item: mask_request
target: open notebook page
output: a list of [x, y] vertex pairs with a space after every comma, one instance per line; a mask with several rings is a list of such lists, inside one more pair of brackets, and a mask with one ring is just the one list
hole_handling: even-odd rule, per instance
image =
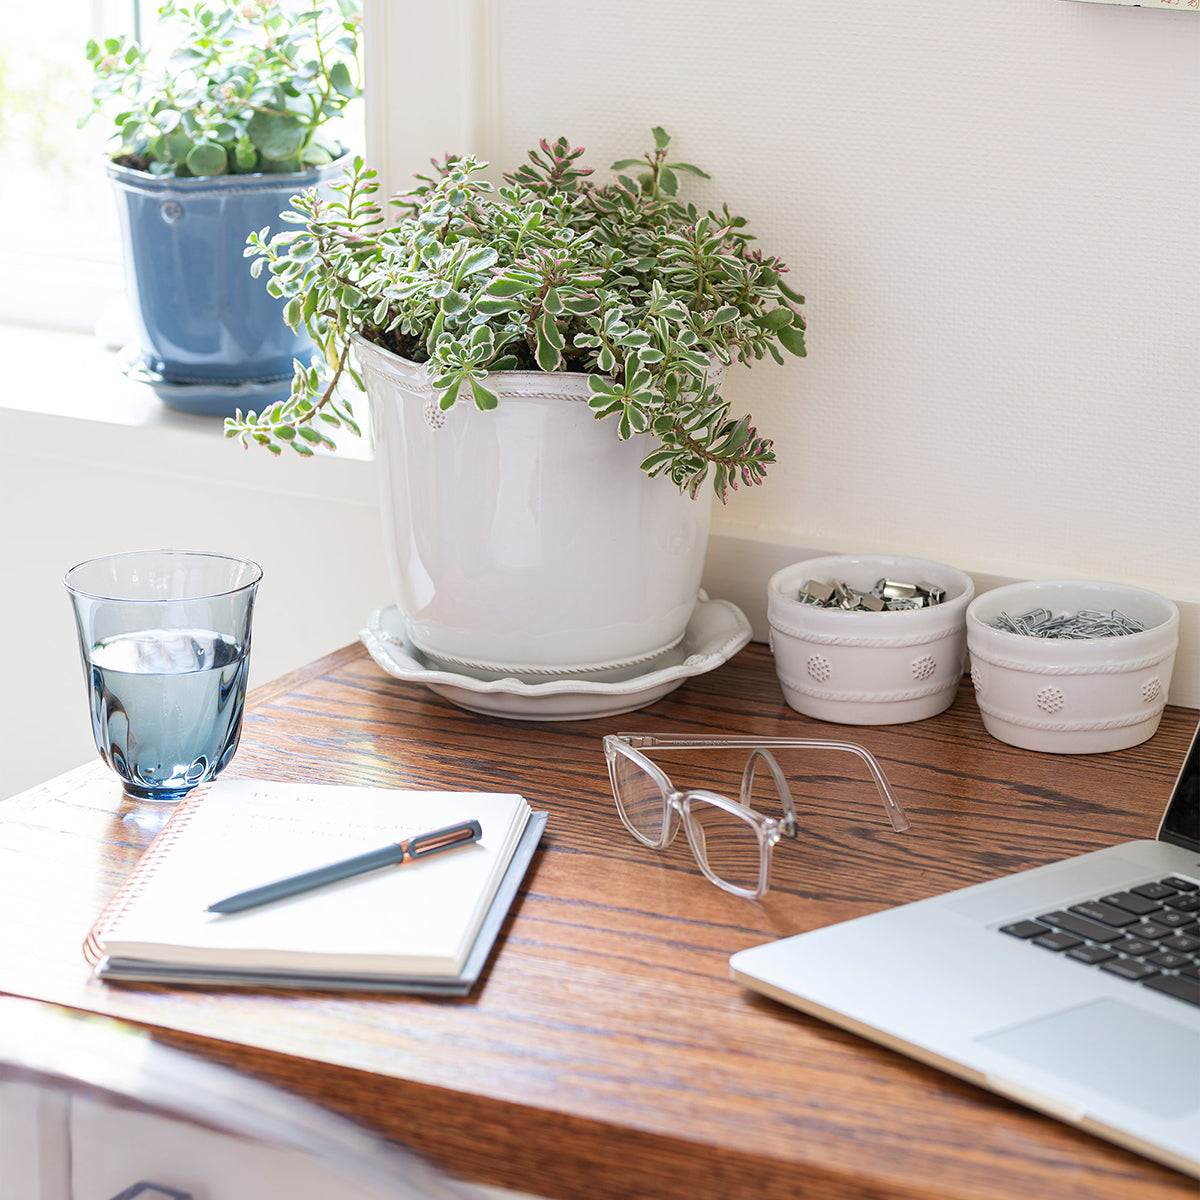
[[[513, 794], [399, 791], [349, 786], [217, 781], [163, 829], [161, 851], [148, 851], [149, 869], [133, 875], [129, 902], [98, 934], [104, 951], [112, 956], [197, 966], [287, 969], [311, 972], [363, 972], [454, 976], [459, 972], [531, 811], [523, 797]], [[472, 818], [480, 822], [483, 837], [473, 845], [375, 871], [238, 914], [207, 914], [206, 906], [228, 895], [377, 848], [385, 844]]]

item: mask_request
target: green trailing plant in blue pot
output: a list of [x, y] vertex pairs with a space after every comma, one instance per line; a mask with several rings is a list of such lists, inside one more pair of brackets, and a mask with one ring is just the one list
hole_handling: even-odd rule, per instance
[[150, 384], [168, 407], [205, 415], [227, 416], [248, 404], [269, 404], [290, 393], [294, 361], [312, 357], [312, 339], [285, 324], [282, 302], [246, 272], [242, 254], [248, 233], [276, 225], [294, 196], [342, 175], [343, 150], [333, 133], [348, 104], [360, 95], [357, 0], [247, 0], [239, 5], [169, 2], [160, 7], [155, 34], [146, 47], [127, 37], [88, 42], [86, 54], [94, 69], [93, 111], [112, 123], [114, 152], [106, 166], [117, 200], [127, 285], [137, 340], [128, 368], [131, 375]]

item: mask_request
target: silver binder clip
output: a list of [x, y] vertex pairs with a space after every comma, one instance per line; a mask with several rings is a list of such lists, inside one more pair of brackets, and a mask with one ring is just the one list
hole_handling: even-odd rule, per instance
[[823, 606], [828, 605], [834, 594], [834, 585], [811, 579], [802, 584], [798, 597], [801, 603]]

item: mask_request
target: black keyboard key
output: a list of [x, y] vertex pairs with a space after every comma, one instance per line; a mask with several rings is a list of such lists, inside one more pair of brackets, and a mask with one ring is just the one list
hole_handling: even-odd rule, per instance
[[1080, 939], [1070, 934], [1060, 931], [1052, 931], [1033, 939], [1033, 944], [1055, 951], [1067, 950], [1085, 945]]
[[1180, 976], [1191, 980], [1200, 982], [1200, 966], [1193, 966], [1182, 968], [1179, 972]]
[[1074, 934], [1087, 940], [1102, 943], [1113, 941], [1122, 936], [1119, 931], [1068, 912], [1058, 911], [1041, 915], [1038, 920], [1044, 923]]
[[1065, 956], [1090, 965], [1102, 963], [1117, 957], [1111, 950], [1102, 947], [1089, 945], [1080, 945], [1075, 949], [1070, 949]]
[[1131, 927], [1127, 927], [1125, 931], [1128, 935], [1151, 940], [1157, 940], [1169, 936], [1173, 931], [1168, 927], [1146, 919], [1139, 924]]
[[1164, 969], [1175, 969], [1191, 965], [1191, 960], [1187, 957], [1171, 951], [1159, 951], [1146, 957], [1148, 962]]
[[1185, 892], [1194, 892], [1200, 890], [1200, 884], [1189, 880], [1178, 877], [1169, 877], [1161, 882], [1163, 885]]
[[1050, 931], [1048, 926], [1032, 921], [1020, 921], [1001, 927], [1000, 931], [1013, 936], [1024, 939], [1033, 938]]
[[1153, 920], [1157, 923], [1176, 929], [1196, 924], [1196, 918], [1194, 914], [1187, 912], [1181, 912], [1174, 910], [1164, 909], [1154, 915]]
[[1200, 910], [1200, 893], [1182, 893], [1166, 898], [1163, 902], [1165, 906], [1178, 911], [1195, 913]]
[[1177, 932], [1168, 937], [1159, 939], [1159, 945], [1163, 949], [1183, 954], [1189, 954], [1200, 948], [1200, 938], [1186, 933]]
[[1140, 981], [1156, 974], [1156, 969], [1141, 962], [1133, 959], [1115, 959], [1115, 960], [1101, 964], [1101, 969], [1105, 971], [1131, 981]]
[[1159, 975], [1151, 979], [1146, 980], [1142, 985], [1200, 1007], [1200, 982], [1191, 980], [1177, 975]]
[[1108, 948], [1124, 955], [1136, 957], [1146, 956], [1151, 954], [1159, 948], [1155, 943], [1132, 937], [1125, 937], [1115, 942], [1110, 944]]
[[1137, 915], [1101, 901], [1091, 901], [1070, 906], [1069, 911], [1092, 920], [1100, 922], [1106, 925], [1119, 928], [1133, 923], [1140, 919]]
[[[1106, 903], [1140, 916], [1159, 910], [1161, 906], [1157, 900], [1134, 894], [1133, 891], [1110, 894], [1100, 898]], [[1155, 886], [1160, 885], [1142, 885], [1142, 890]]]
[[1133, 887], [1130, 891], [1149, 900], [1161, 900], [1175, 893], [1179, 889], [1173, 885], [1171, 879], [1160, 882], [1153, 882]]

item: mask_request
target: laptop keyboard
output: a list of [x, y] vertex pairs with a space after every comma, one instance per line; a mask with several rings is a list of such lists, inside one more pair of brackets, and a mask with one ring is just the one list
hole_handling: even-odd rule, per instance
[[1000, 927], [1000, 931], [1057, 954], [1191, 1004], [1200, 1007], [1200, 883], [1174, 875]]

